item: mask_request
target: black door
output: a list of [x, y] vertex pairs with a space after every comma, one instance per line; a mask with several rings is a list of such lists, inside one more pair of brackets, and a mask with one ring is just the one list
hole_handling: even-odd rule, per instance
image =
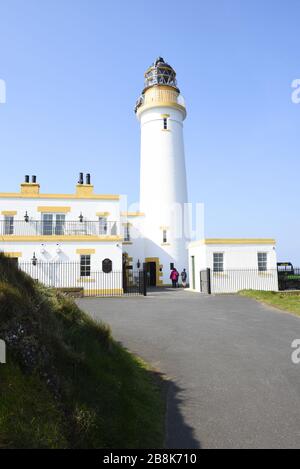
[[147, 262], [147, 273], [148, 285], [151, 286], [156, 286], [156, 263], [154, 262]]

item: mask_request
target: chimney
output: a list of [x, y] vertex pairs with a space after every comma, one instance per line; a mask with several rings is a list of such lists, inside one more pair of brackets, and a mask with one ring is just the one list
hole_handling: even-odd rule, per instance
[[36, 181], [36, 176], [34, 175], [33, 174], [31, 180], [32, 182], [30, 184], [30, 179], [29, 175], [25, 175], [25, 182], [21, 184], [21, 194], [25, 194], [29, 196], [33, 195], [31, 196], [37, 195], [39, 194], [40, 186]]
[[76, 187], [76, 193], [77, 197], [82, 198], [88, 198], [93, 195], [93, 190], [94, 188], [92, 184], [91, 186], [91, 178], [90, 173], [86, 173], [86, 183], [84, 184], [83, 176], [83, 172], [79, 173], [79, 179], [78, 183]]

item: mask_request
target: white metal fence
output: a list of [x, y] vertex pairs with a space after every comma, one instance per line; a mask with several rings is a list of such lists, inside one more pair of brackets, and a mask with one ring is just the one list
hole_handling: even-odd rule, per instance
[[276, 269], [261, 271], [253, 269], [255, 270], [226, 270], [222, 272], [215, 272], [211, 271], [210, 279], [211, 293], [234, 293], [246, 289], [257, 290], [278, 291], [278, 277]]

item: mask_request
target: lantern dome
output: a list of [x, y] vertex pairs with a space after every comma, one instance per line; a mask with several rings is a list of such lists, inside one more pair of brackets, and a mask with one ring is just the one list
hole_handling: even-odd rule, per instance
[[149, 67], [145, 73], [145, 90], [150, 87], [158, 85], [165, 85], [170, 86], [177, 89], [176, 73], [174, 69], [170, 65], [166, 63], [162, 57], [158, 57], [153, 64]]

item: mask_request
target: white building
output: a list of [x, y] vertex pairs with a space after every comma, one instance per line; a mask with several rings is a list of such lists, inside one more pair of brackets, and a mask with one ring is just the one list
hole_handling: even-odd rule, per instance
[[190, 243], [189, 248], [190, 289], [200, 292], [222, 293], [235, 292], [245, 289], [253, 289], [278, 291], [277, 264], [277, 259], [274, 239], [268, 239], [264, 238], [258, 239], [245, 239], [236, 238], [232, 239], [205, 239]]
[[[209, 268], [214, 271], [214, 256], [218, 255], [228, 270], [257, 268], [257, 256], [261, 253], [263, 259], [266, 253], [268, 269], [276, 268], [276, 254], [274, 248], [274, 240], [230, 240], [207, 240], [190, 244], [188, 253], [189, 233], [187, 229], [189, 225], [185, 208], [188, 201], [183, 135], [183, 122], [186, 116], [184, 100], [177, 86], [175, 71], [161, 57], [145, 72], [145, 86], [136, 104], [135, 112], [141, 128], [140, 205], [138, 212], [122, 210], [122, 199], [120, 195], [100, 195], [95, 193], [88, 174], [84, 184], [82, 172], [74, 194], [43, 194], [34, 175], [31, 181], [27, 175], [18, 193], [0, 193], [0, 251], [13, 258], [34, 277], [49, 285], [64, 288], [68, 286], [84, 288], [86, 294], [101, 294], [108, 291], [112, 294], [121, 294], [125, 284], [134, 283], [144, 265], [147, 271], [150, 285], [159, 286], [170, 284], [170, 270], [174, 265], [180, 273], [183, 268], [189, 269], [192, 289], [200, 292], [200, 271]], [[264, 277], [266, 286], [273, 289], [273, 283]], [[220, 291], [225, 288], [216, 286], [214, 291]]]
[[[122, 272], [122, 239], [120, 213], [120, 195], [104, 195], [94, 194], [89, 175], [84, 185], [82, 174], [74, 194], [46, 194], [40, 192], [40, 186], [36, 181], [35, 175], [30, 183], [28, 175], [25, 179], [18, 193], [0, 193], [0, 214], [1, 218], [0, 227], [0, 249], [5, 255], [15, 259], [26, 270], [36, 278], [49, 285], [60, 287], [69, 286], [73, 283], [73, 287], [85, 287], [88, 282], [90, 294], [101, 294], [102, 288], [93, 288], [90, 273], [108, 269], [111, 276], [113, 272]], [[122, 279], [114, 282], [116, 291], [122, 291]], [[68, 263], [74, 263], [74, 269], [60, 270]], [[72, 280], [66, 277], [72, 275]], [[79, 265], [75, 270], [75, 263]]]

